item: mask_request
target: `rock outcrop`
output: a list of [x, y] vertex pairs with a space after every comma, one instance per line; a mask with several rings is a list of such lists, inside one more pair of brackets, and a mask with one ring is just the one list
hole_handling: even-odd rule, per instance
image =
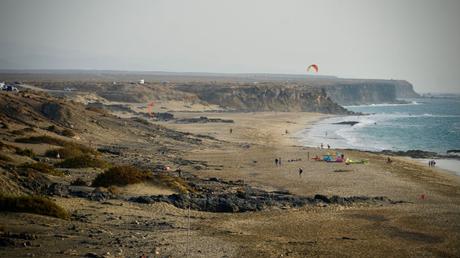
[[317, 88], [293, 85], [284, 85], [268, 83], [257, 85], [253, 84], [233, 85], [229, 86], [223, 85], [204, 84], [196, 85], [183, 85], [176, 87], [180, 90], [196, 94], [200, 99], [209, 103], [219, 105], [225, 108], [237, 111], [247, 111], [251, 112], [256, 111], [299, 111], [316, 112], [336, 114], [346, 114], [350, 112], [333, 101], [327, 95], [325, 90]]
[[401, 103], [401, 98], [412, 98], [421, 97], [413, 90], [413, 86], [407, 81], [395, 80], [366, 80], [340, 79], [342, 80], [331, 81], [326, 85], [318, 85], [317, 87], [325, 90], [328, 96], [334, 101], [341, 105], [375, 104], [382, 103]]

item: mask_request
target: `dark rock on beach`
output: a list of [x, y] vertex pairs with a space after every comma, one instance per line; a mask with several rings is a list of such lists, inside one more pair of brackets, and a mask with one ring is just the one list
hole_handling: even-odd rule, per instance
[[334, 123], [332, 124], [347, 125], [353, 126], [355, 125], [359, 123], [360, 122], [354, 121], [341, 121], [343, 122]]
[[292, 207], [302, 207], [308, 205], [314, 205], [319, 203], [343, 205], [350, 205], [356, 203], [366, 203], [370, 204], [383, 203], [391, 204], [398, 203], [385, 197], [375, 197], [359, 196], [345, 197], [335, 196], [329, 197], [317, 194], [313, 197], [295, 196], [295, 195], [271, 192], [267, 192], [259, 190], [251, 189], [248, 191], [242, 191], [235, 193], [231, 193], [215, 194], [211, 193], [199, 194], [192, 194], [188, 195], [182, 194], [147, 196], [131, 197], [129, 201], [146, 204], [157, 202], [164, 202], [169, 203], [179, 208], [185, 209], [189, 207], [194, 210], [213, 212], [227, 212], [232, 213], [236, 212], [259, 211], [275, 207], [281, 208]]
[[437, 153], [433, 152], [425, 151], [421, 150], [417, 150], [399, 151], [384, 150], [380, 152], [386, 155], [405, 156], [406, 156], [414, 158], [431, 158], [436, 157], [439, 155]]
[[191, 123], [234, 123], [234, 121], [229, 119], [211, 118], [201, 116], [198, 118], [188, 118], [180, 119], [176, 120], [176, 123], [182, 124]]

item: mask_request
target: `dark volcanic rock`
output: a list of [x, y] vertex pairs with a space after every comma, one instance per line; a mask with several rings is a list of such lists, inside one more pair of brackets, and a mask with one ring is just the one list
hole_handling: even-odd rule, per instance
[[167, 121], [172, 120], [174, 119], [174, 115], [170, 113], [166, 112], [164, 113], [158, 112], [154, 114], [154, 116], [157, 120], [162, 121]]
[[229, 120], [217, 118], [210, 118], [202, 116], [198, 118], [188, 118], [180, 119], [176, 120], [176, 123], [182, 124], [191, 123], [234, 123], [234, 121], [233, 120]]
[[399, 151], [384, 150], [380, 152], [386, 155], [387, 155], [408, 156], [414, 158], [430, 158], [438, 156], [438, 154], [434, 152], [425, 151], [421, 150], [417, 150]]
[[354, 121], [341, 121], [343, 122], [333, 123], [334, 124], [340, 124], [353, 126], [359, 123], [360, 122]]
[[350, 205], [354, 203], [368, 203], [372, 204], [381, 203], [397, 203], [385, 197], [375, 197], [357, 196], [347, 197], [333, 196], [330, 198], [324, 195], [317, 194], [313, 198], [309, 197], [299, 196], [277, 192], [267, 192], [249, 188], [245, 191], [239, 191], [235, 193], [226, 193], [218, 194], [212, 193], [184, 195], [186, 194], [175, 194], [168, 196], [163, 195], [153, 196], [142, 196], [129, 198], [129, 201], [147, 204], [157, 202], [166, 202], [183, 209], [190, 208], [196, 210], [212, 212], [228, 212], [232, 213], [237, 212], [258, 211], [273, 207], [299, 207], [317, 204], [318, 202], [330, 204], [346, 205]]

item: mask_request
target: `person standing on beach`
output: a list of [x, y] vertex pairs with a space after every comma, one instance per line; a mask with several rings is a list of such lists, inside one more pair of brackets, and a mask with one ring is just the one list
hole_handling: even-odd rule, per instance
[[278, 158], [275, 158], [275, 164], [277, 167], [279, 163]]
[[231, 135], [232, 134], [232, 130], [233, 131], [231, 127], [229, 131]]
[[330, 149], [330, 145], [328, 144], [327, 143], [327, 148]]
[[299, 176], [300, 178], [303, 172], [303, 169], [301, 168], [299, 168], [298, 172], [299, 174]]

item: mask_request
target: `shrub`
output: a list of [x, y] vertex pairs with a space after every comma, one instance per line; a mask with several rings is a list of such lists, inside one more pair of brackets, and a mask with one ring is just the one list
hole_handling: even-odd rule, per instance
[[75, 134], [72, 130], [68, 129], [64, 129], [61, 133], [61, 135], [68, 137], [74, 137], [75, 135]]
[[40, 136], [35, 136], [19, 138], [15, 140], [15, 142], [26, 143], [38, 144], [42, 143], [54, 145], [63, 146], [67, 143], [66, 141], [56, 138], [44, 135]]
[[2, 161], [9, 162], [13, 161], [10, 157], [4, 154], [0, 153], [0, 160]]
[[87, 186], [86, 180], [85, 182], [82, 178], [78, 178], [76, 179], [70, 183], [70, 185], [75, 186]]
[[130, 166], [117, 166], [111, 168], [104, 172], [98, 175], [93, 181], [92, 185], [96, 187], [102, 186], [103, 187], [107, 187], [115, 185], [116, 186], [124, 186], [129, 184], [133, 184], [142, 182], [150, 178], [146, 172], [141, 171], [134, 167]]
[[138, 117], [134, 117], [133, 119], [132, 117], [132, 120], [145, 125], [151, 125], [150, 122], [149, 122], [146, 120], [142, 118]]
[[6, 148], [7, 149], [16, 149], [16, 147], [2, 142], [0, 140], [0, 149]]
[[82, 156], [70, 157], [72, 158], [67, 158], [63, 161], [56, 164], [57, 167], [68, 168], [86, 168], [90, 167], [99, 168], [104, 168], [108, 167], [108, 163], [105, 161], [89, 155], [80, 155]]
[[45, 156], [54, 158], [57, 157], [58, 152], [60, 157], [61, 158], [71, 158], [81, 156], [87, 154], [97, 154], [97, 151], [83, 145], [69, 142], [64, 144], [63, 148], [56, 149], [52, 149], [45, 152]]
[[19, 135], [24, 135], [26, 133], [35, 132], [35, 129], [34, 129], [30, 127], [27, 127], [25, 128], [12, 131], [11, 132], [12, 134]]
[[16, 154], [23, 156], [27, 156], [31, 158], [33, 158], [37, 155], [30, 149], [24, 149], [16, 148]]
[[63, 174], [62, 172], [55, 169], [51, 166], [45, 163], [39, 162], [35, 163], [28, 163], [21, 165], [21, 168], [29, 171], [31, 170], [36, 171], [47, 174], [58, 176], [63, 176]]
[[196, 191], [192, 189], [182, 178], [176, 177], [171, 176], [166, 174], [157, 174], [153, 176], [152, 175], [151, 181], [152, 183], [169, 188], [174, 189], [178, 191], [184, 193], [188, 192], [192, 192]]
[[57, 127], [54, 125], [49, 125], [51, 126], [47, 127], [47, 130], [53, 132], [57, 132]]
[[21, 212], [37, 214], [55, 217], [63, 219], [68, 219], [69, 215], [66, 210], [56, 204], [52, 201], [46, 198], [39, 196], [6, 196], [0, 195], [0, 211]]

